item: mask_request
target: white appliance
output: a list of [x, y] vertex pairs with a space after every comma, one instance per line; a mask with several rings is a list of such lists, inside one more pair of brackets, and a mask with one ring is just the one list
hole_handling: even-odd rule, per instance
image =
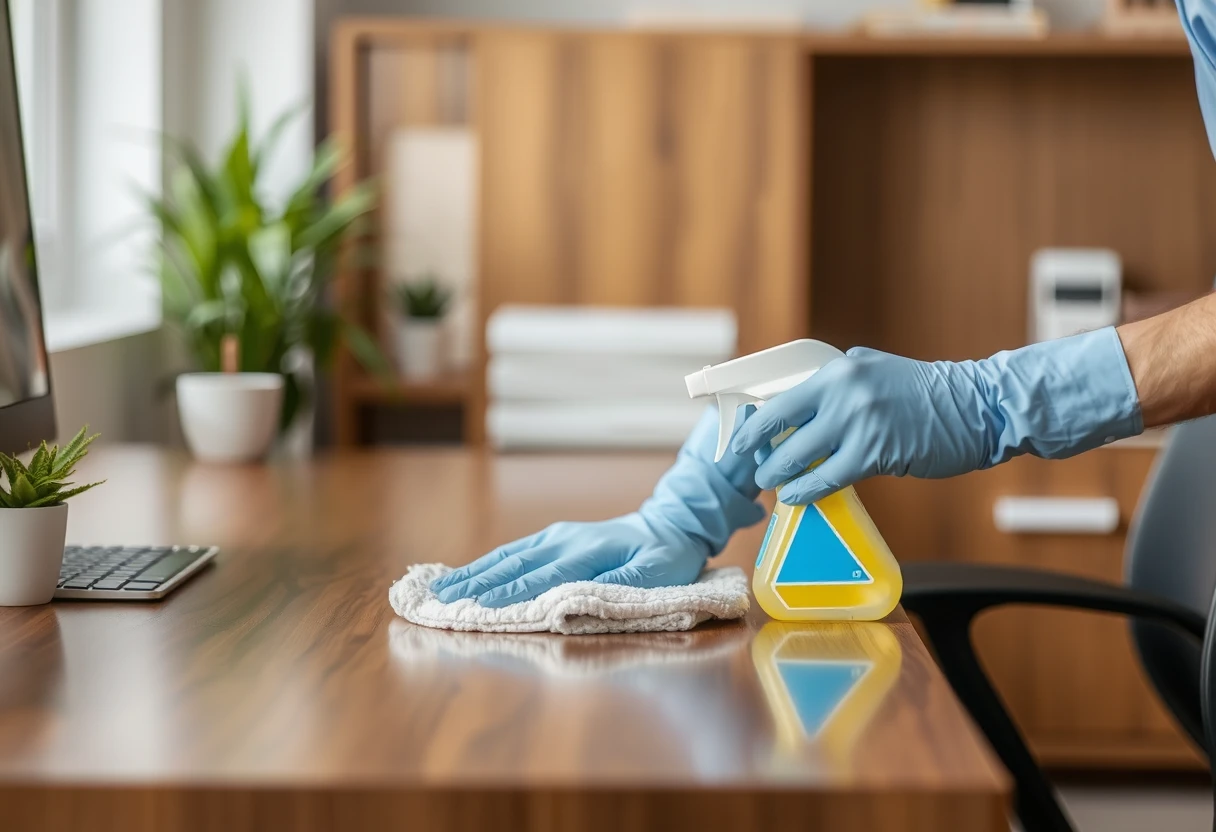
[[1118, 324], [1121, 302], [1122, 263], [1118, 253], [1108, 249], [1075, 249], [1049, 248], [1036, 251], [1031, 261], [1029, 318], [1029, 337], [1031, 342], [1040, 342]]

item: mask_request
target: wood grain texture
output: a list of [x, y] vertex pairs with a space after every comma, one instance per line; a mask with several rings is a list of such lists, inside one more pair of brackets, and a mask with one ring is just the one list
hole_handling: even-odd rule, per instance
[[1024, 344], [1027, 337], [1027, 278], [1031, 253], [1044, 246], [1108, 246], [1122, 255], [1126, 286], [1138, 290], [1204, 291], [1216, 270], [1216, 238], [1207, 231], [1216, 221], [1216, 177], [1197, 102], [1189, 58], [915, 58], [827, 57], [815, 61], [813, 333], [842, 347], [859, 344], [932, 360], [975, 358]]
[[[826, 754], [819, 739], [781, 737], [751, 650], [763, 616], [686, 633], [577, 638], [461, 634], [424, 630], [395, 619], [387, 603], [386, 588], [414, 561], [465, 561], [494, 545], [557, 520], [607, 517], [634, 507], [669, 461], [661, 456], [499, 458], [458, 451], [391, 452], [323, 458], [311, 464], [237, 468], [206, 467], [151, 448], [108, 448], [91, 455], [82, 476], [105, 474], [109, 482], [71, 507], [70, 537], [92, 543], [211, 540], [225, 547], [217, 563], [161, 604], [61, 603], [39, 608], [0, 610], [0, 826], [6, 830], [353, 830], [392, 827], [451, 829], [1003, 829], [1008, 783], [902, 614], [879, 626], [896, 645], [898, 671], [869, 714]], [[855, 643], [851, 624], [813, 631], [827, 658]], [[734, 563], [749, 563], [762, 528], [740, 535], [723, 557]]]
[[[1155, 450], [1110, 448], [1055, 463], [1026, 457], [994, 469], [944, 481], [917, 481], [882, 478], [862, 484], [858, 492], [896, 554], [903, 560], [956, 560], [1013, 565], [1064, 572], [1113, 583], [1123, 582], [1123, 552], [1128, 524], [1155, 454]], [[976, 640], [983, 662], [1021, 728], [1045, 765], [1074, 768], [1189, 769], [1203, 766], [1199, 755], [1175, 724], [1142, 673], [1123, 617], [1031, 607], [1006, 607], [984, 615], [976, 623]], [[1120, 506], [1121, 526], [1111, 535], [1018, 535], [999, 532], [993, 523], [993, 505], [1000, 496], [1047, 496], [1114, 497]]]
[[800, 177], [805, 89], [801, 49], [796, 41], [724, 36], [678, 38], [616, 33], [558, 36], [542, 32], [492, 32], [480, 34], [477, 47], [483, 135], [482, 256], [484, 307], [488, 313], [503, 302], [705, 306], [727, 306], [740, 312], [740, 349], [749, 352], [805, 333], [803, 246], [804, 186]]

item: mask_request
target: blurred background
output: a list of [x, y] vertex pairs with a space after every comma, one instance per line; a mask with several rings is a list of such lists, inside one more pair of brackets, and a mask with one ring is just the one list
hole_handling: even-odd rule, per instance
[[[967, 358], [1166, 310], [1210, 289], [1216, 263], [1216, 171], [1196, 102], [1191, 59], [1170, 1], [1053, 0], [948, 6], [876, 0], [583, 0], [12, 0], [47, 337], [60, 426], [90, 425], [108, 442], [182, 443], [172, 381], [183, 370], [221, 368], [225, 336], [239, 336], [239, 369], [284, 372], [291, 378], [278, 454], [292, 457], [320, 448], [465, 443], [513, 453], [572, 448], [675, 450], [703, 405], [688, 402], [681, 376], [706, 364], [804, 336], [943, 360]], [[1059, 775], [1082, 829], [1205, 828], [1211, 815], [1200, 758], [1145, 683], [1121, 622], [1079, 613], [1005, 610], [983, 619], [978, 634], [985, 662], [1042, 762]], [[899, 557], [973, 559], [1052, 568], [1119, 582], [1126, 529], [1162, 438], [1153, 436], [1052, 466], [1031, 459], [945, 483], [872, 482], [860, 492]], [[997, 504], [1016, 517], [1020, 499], [1077, 499], [1113, 522], [1066, 537], [993, 521]], [[250, 256], [240, 276], [221, 265], [231, 245]], [[267, 295], [275, 313], [254, 314]]]

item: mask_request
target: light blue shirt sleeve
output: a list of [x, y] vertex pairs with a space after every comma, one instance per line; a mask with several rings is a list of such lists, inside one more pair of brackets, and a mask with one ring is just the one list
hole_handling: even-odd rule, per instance
[[1182, 24], [1193, 55], [1198, 97], [1209, 140], [1214, 156], [1216, 156], [1216, 4], [1211, 0], [1176, 0]]

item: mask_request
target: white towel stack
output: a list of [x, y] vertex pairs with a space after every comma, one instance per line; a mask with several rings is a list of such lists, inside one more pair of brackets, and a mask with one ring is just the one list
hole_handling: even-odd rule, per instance
[[503, 306], [489, 317], [486, 338], [490, 359], [487, 369], [487, 434], [493, 446], [500, 449], [637, 449], [678, 447], [706, 406], [689, 400], [683, 378], [687, 373], [734, 357], [738, 328], [732, 310], [712, 309]]

